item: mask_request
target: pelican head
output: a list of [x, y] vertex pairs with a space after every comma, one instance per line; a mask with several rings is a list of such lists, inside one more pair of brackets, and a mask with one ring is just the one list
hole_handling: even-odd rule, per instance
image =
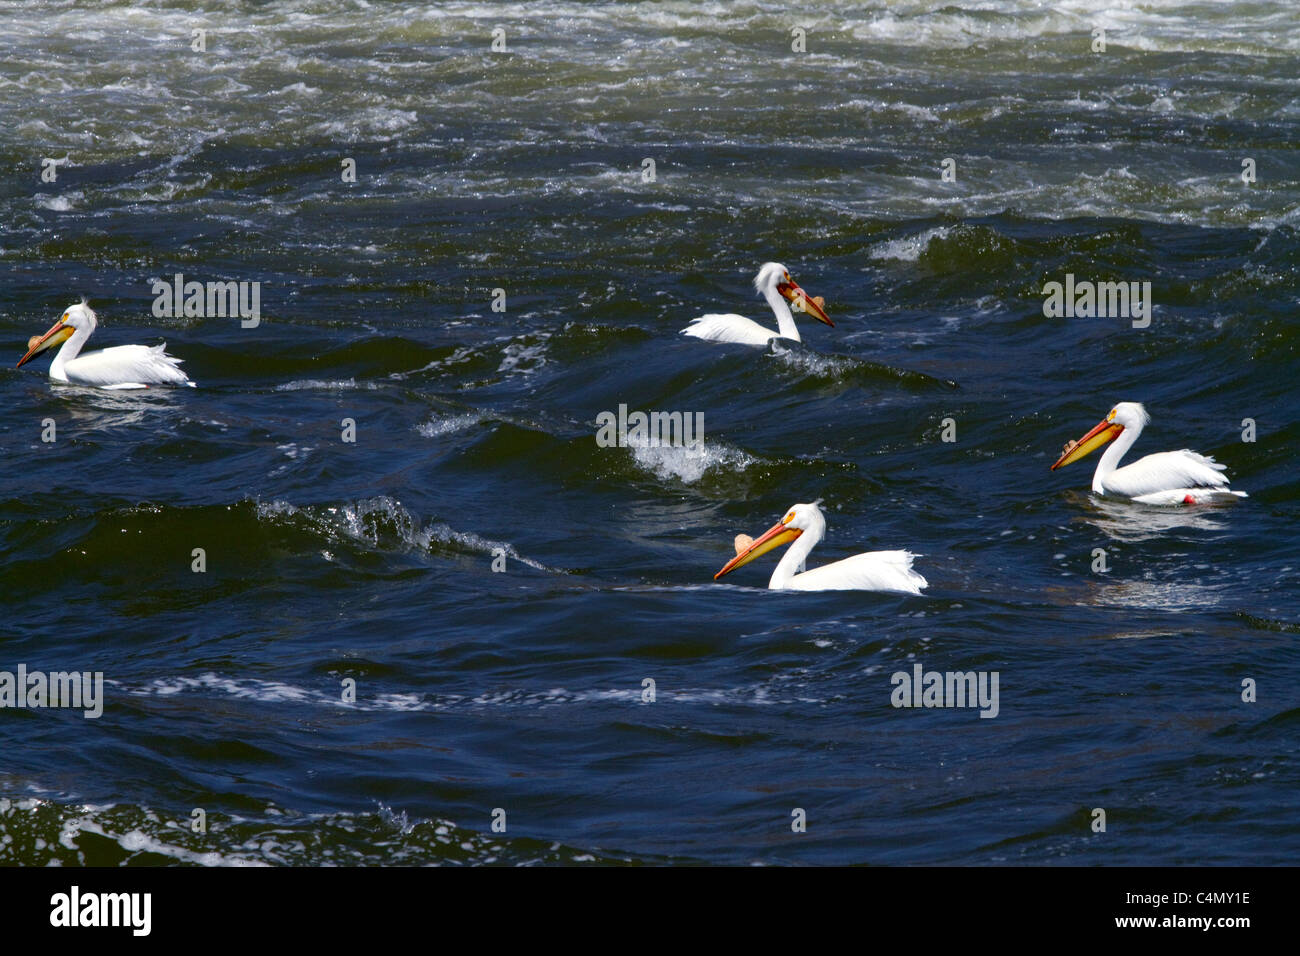
[[1096, 426], [1079, 439], [1066, 445], [1059, 459], [1051, 467], [1051, 471], [1083, 458], [1116, 438], [1127, 429], [1138, 432], [1149, 422], [1149, 416], [1142, 404], [1134, 402], [1122, 402], [1115, 405], [1105, 418]]
[[776, 548], [789, 544], [806, 532], [813, 532], [815, 540], [823, 536], [825, 529], [825, 520], [820, 510], [821, 498], [815, 502], [795, 504], [789, 508], [781, 520], [756, 540], [747, 540], [742, 536], [737, 539], [737, 554], [714, 576], [716, 580]]
[[20, 367], [40, 353], [61, 344], [78, 331], [84, 330], [87, 337], [95, 330], [97, 323], [95, 314], [84, 299], [80, 303], [70, 306], [49, 330], [42, 337], [29, 339], [27, 352], [17, 363], [15, 367]]
[[832, 327], [835, 325], [827, 315], [820, 300], [809, 296], [803, 290], [791, 277], [787, 269], [780, 263], [768, 262], [761, 267], [754, 280], [755, 289], [767, 298], [770, 292], [775, 291], [801, 311]]

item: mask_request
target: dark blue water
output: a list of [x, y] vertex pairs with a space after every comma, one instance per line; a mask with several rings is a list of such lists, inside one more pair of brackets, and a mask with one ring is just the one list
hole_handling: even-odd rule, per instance
[[[0, 374], [0, 580], [5, 596], [0, 669], [103, 671], [105, 713], [0, 708], [0, 861], [25, 863], [508, 863], [599, 861], [747, 863], [1286, 863], [1300, 850], [1297, 402], [1300, 21], [1289, 5], [1132, 11], [913, 3], [773, 11], [758, 5], [399, 6], [338, 3], [0, 4], [6, 54], [0, 76], [0, 328], [13, 359], [83, 294], [100, 316], [93, 345], [166, 342], [199, 388], [112, 393], [50, 384], [44, 359]], [[1149, 508], [1090, 495], [1095, 457], [1052, 473], [1058, 452], [1123, 400], [1144, 402], [1153, 419], [1133, 453], [1189, 448], [1215, 457], [1247, 498], [1221, 506]], [[924, 595], [767, 592], [773, 555], [714, 583], [738, 532], [761, 534], [792, 504], [821, 498], [830, 529], [811, 565], [867, 550], [910, 548], [930, 586]], [[749, 280], [765, 260], [780, 260], [836, 321], [766, 350], [704, 344], [676, 334], [696, 314], [732, 311], [771, 321]], [[1153, 283], [1153, 320], [1044, 317], [1042, 287], [1066, 276]], [[262, 320], [153, 317], [154, 278], [260, 281]], [[999, 712], [891, 707], [892, 673], [925, 670], [998, 672]], [[601, 448], [596, 416], [620, 406], [704, 414], [705, 448]], [[1109, 26], [1106, 54], [1088, 51], [1093, 23]], [[808, 53], [790, 52], [791, 26], [808, 28]], [[211, 30], [203, 55], [188, 46], [196, 22]], [[510, 53], [491, 53], [493, 27], [505, 27]], [[57, 181], [41, 182], [43, 157], [59, 159]]]

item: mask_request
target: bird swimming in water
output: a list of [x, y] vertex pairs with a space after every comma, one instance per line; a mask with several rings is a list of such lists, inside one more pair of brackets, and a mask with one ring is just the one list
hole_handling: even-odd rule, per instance
[[81, 349], [97, 327], [96, 315], [84, 301], [67, 309], [56, 323], [42, 336], [29, 338], [28, 350], [15, 367], [20, 367], [42, 352], [62, 344], [50, 367], [49, 377], [58, 382], [111, 389], [136, 389], [159, 385], [195, 386], [179, 367], [181, 360], [165, 353], [165, 343], [158, 346], [124, 345], [81, 354]]

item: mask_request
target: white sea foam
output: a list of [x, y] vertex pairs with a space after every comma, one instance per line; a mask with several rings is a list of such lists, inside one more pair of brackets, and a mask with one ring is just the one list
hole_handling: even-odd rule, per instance
[[284, 500], [258, 501], [255, 506], [258, 517], [269, 521], [298, 520], [332, 541], [348, 541], [378, 550], [428, 552], [441, 546], [487, 556], [503, 553], [510, 560], [541, 571], [559, 573], [555, 569], [519, 553], [510, 542], [483, 537], [475, 533], [456, 530], [444, 523], [434, 522], [426, 526], [402, 504], [390, 496], [382, 495], [336, 505], [296, 506]]
[[[378, 802], [372, 812], [296, 813], [267, 804], [252, 816], [232, 812], [209, 818], [207, 834], [197, 840], [191, 839], [188, 817], [174, 818], [173, 811], [119, 804], [62, 804], [43, 798], [0, 799], [0, 861], [6, 860], [15, 844], [15, 833], [36, 852], [23, 862], [52, 865], [70, 861], [83, 866], [87, 863], [85, 844], [91, 842], [102, 857], [104, 844], [116, 845], [127, 864], [155, 855], [179, 863], [211, 867], [256, 867], [299, 864], [336, 865], [365, 862], [444, 862], [430, 845], [459, 848], [469, 859], [456, 855], [456, 862], [492, 863], [508, 850], [505, 838], [465, 829], [450, 820], [411, 818], [408, 813]], [[48, 841], [34, 832], [58, 827]], [[321, 841], [322, 833], [331, 833], [331, 839]]]
[[543, 366], [547, 363], [547, 350], [550, 333], [540, 333], [536, 337], [539, 341], [531, 342], [511, 341], [502, 348], [502, 357], [497, 372], [530, 374]]
[[937, 238], [943, 239], [949, 237], [950, 227], [935, 227], [913, 235], [886, 241], [872, 246], [869, 251], [870, 258], [880, 260], [892, 260], [914, 262], [927, 250], [931, 241]]
[[[271, 705], [301, 706], [376, 712], [435, 712], [500, 708], [538, 709], [566, 705], [619, 704], [641, 706], [641, 687], [574, 689], [555, 687], [540, 689], [519, 688], [487, 691], [477, 694], [420, 694], [412, 692], [360, 695], [355, 703], [343, 703], [336, 679], [323, 679], [318, 687], [310, 687], [259, 678], [236, 678], [210, 672], [198, 675], [161, 677], [133, 686], [107, 681], [119, 691], [134, 697], [224, 698]], [[658, 700], [683, 704], [716, 704], [733, 703], [770, 704], [822, 702], [799, 691], [798, 681], [791, 675], [780, 675], [772, 679], [782, 692], [767, 683], [729, 688], [696, 688], [682, 687], [658, 691]]]
[[364, 382], [358, 383], [355, 378], [329, 380], [317, 379], [298, 380], [279, 384], [275, 386], [274, 391], [325, 390], [341, 390], [352, 389], [373, 390], [378, 388], [378, 384], [371, 382]]
[[648, 442], [631, 444], [628, 447], [637, 465], [663, 480], [671, 479], [690, 484], [697, 482], [712, 470], [734, 473], [742, 472], [758, 460], [754, 456], [727, 444], [706, 438], [702, 444], [695, 446], [651, 446]]
[[472, 427], [482, 421], [481, 417], [475, 413], [462, 413], [440, 417], [433, 417], [417, 426], [417, 431], [425, 437], [434, 438], [456, 433]]

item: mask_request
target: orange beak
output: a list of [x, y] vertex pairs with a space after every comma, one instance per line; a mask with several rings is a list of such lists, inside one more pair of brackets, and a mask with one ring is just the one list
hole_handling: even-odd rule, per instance
[[777, 291], [791, 303], [795, 311], [801, 311], [812, 316], [830, 327], [834, 327], [834, 323], [830, 320], [822, 305], [824, 299], [809, 297], [806, 293], [792, 278], [788, 282], [782, 282], [777, 285]]
[[1124, 426], [1114, 423], [1107, 417], [1076, 442], [1068, 445], [1058, 459], [1051, 467], [1053, 471], [1080, 459], [1113, 440], [1124, 430]]
[[793, 541], [802, 534], [802, 530], [797, 528], [788, 528], [784, 520], [774, 526], [742, 550], [718, 572], [713, 576], [718, 580], [733, 570], [746, 564], [774, 549]]
[[29, 347], [27, 352], [17, 363], [15, 368], [20, 367], [41, 352], [61, 343], [71, 336], [75, 330], [71, 327], [64, 324], [61, 318], [50, 330], [37, 340], [29, 339]]

